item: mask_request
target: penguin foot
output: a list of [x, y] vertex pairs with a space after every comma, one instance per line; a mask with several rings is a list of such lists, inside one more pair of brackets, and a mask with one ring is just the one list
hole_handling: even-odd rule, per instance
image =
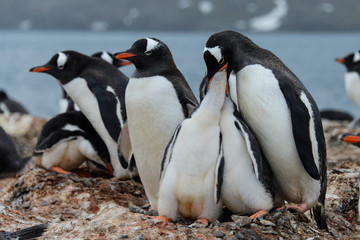
[[250, 217], [252, 220], [256, 220], [256, 219], [261, 217], [268, 213], [270, 211], [266, 210], [263, 210], [263, 209], [251, 215]]
[[205, 218], [200, 218], [198, 219], [194, 222], [202, 224], [203, 225], [208, 226], [209, 224], [209, 220]]
[[301, 213], [305, 213], [308, 209], [308, 205], [306, 203], [303, 203], [299, 204], [289, 204], [284, 207], [288, 210], [297, 212]]
[[173, 222], [172, 219], [169, 218], [165, 216], [146, 216], [151, 219], [156, 219], [160, 220], [164, 222], [167, 222], [172, 223]]
[[50, 170], [60, 174], [70, 174], [70, 172], [63, 169], [64, 168], [53, 166], [55, 167], [51, 167]]
[[92, 174], [88, 171], [81, 169], [77, 169], [73, 172], [76, 173], [78, 176], [83, 177], [92, 177]]

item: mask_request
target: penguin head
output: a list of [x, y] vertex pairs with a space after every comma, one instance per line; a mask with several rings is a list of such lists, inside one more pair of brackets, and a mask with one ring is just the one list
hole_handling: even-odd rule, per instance
[[90, 57], [74, 51], [64, 51], [56, 54], [44, 65], [36, 67], [30, 69], [31, 72], [42, 72], [47, 73], [51, 75], [57, 79], [63, 84], [65, 84], [75, 78], [81, 73], [89, 59], [91, 59]]
[[355, 71], [360, 72], [360, 50], [348, 55], [343, 58], [336, 58], [336, 61], [340, 63], [344, 64], [349, 72], [351, 71]]
[[125, 59], [133, 63], [138, 70], [143, 70], [147, 69], [152, 68], [152, 71], [159, 69], [163, 69], [164, 67], [168, 67], [172, 65], [175, 65], [173, 60], [172, 55], [168, 47], [161, 41], [157, 39], [153, 38], [147, 38], [138, 40], [133, 44], [131, 48], [123, 52], [118, 53], [114, 54], [116, 59]]
[[4, 101], [4, 100], [8, 99], [8, 97], [5, 91], [1, 90], [0, 91], [0, 101]]
[[113, 65], [118, 68], [121, 67], [126, 66], [131, 64], [132, 63], [128, 61], [124, 61], [122, 60], [116, 59], [114, 55], [106, 51], [104, 51], [95, 53], [94, 54], [90, 56], [97, 58], [100, 58], [109, 63]]

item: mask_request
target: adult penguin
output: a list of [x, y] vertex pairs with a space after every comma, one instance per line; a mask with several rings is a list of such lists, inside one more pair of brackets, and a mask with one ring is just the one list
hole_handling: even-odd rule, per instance
[[105, 143], [108, 149], [110, 155], [111, 163], [114, 169], [114, 176], [119, 179], [126, 179], [130, 176], [125, 168], [128, 166], [126, 161], [119, 158], [118, 151], [118, 142], [121, 130], [126, 120], [125, 95], [125, 90], [128, 82], [128, 78], [112, 65], [101, 59], [90, 57], [75, 51], [64, 51], [56, 54], [51, 58], [49, 62], [42, 66], [32, 68], [30, 71], [47, 73], [59, 80], [63, 88], [91, 123]]
[[324, 135], [319, 110], [313, 98], [301, 82], [285, 65], [282, 61], [271, 52], [258, 46], [242, 34], [231, 31], [225, 31], [211, 35], [204, 50], [204, 57], [207, 67], [207, 76], [204, 80], [211, 79], [217, 69], [228, 62], [228, 74], [236, 74], [236, 99], [232, 100], [237, 103], [240, 111], [245, 121], [254, 133], [272, 169], [277, 185], [276, 191], [278, 198], [294, 203], [287, 206], [302, 213], [313, 207], [315, 218], [320, 229], [327, 229], [324, 206], [326, 187], [326, 149]]
[[17, 113], [27, 114], [28, 112], [20, 103], [12, 99], [10, 99], [4, 90], [0, 90], [0, 113], [12, 113], [19, 112]]
[[345, 84], [345, 88], [347, 93], [354, 103], [356, 103], [360, 108], [360, 94], [359, 96], [360, 88], [360, 50], [346, 56], [342, 58], [337, 58], [336, 61], [346, 66], [347, 71], [344, 76]]
[[153, 38], [145, 38], [135, 42], [129, 50], [114, 55], [119, 59], [126, 59], [134, 64], [136, 69], [130, 78], [126, 93], [125, 100], [127, 109], [128, 123], [128, 127], [132, 149], [136, 160], [137, 168], [147, 196], [153, 209], [157, 209], [157, 197], [159, 189], [159, 185], [160, 167], [165, 149], [179, 123], [189, 116], [198, 103], [196, 99], [184, 77], [175, 65], [172, 55], [168, 47], [164, 43], [157, 39]]

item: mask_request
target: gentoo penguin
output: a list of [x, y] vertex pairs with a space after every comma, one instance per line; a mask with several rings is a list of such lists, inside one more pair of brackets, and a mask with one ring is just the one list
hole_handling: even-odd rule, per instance
[[354, 118], [350, 113], [340, 110], [326, 109], [320, 111], [321, 118], [324, 119], [334, 121], [350, 121], [354, 120]]
[[21, 104], [14, 100], [10, 99], [7, 95], [4, 90], [0, 90], [0, 113], [12, 113], [16, 112], [20, 113], [27, 114], [28, 112]]
[[165, 149], [179, 123], [191, 113], [198, 103], [188, 84], [183, 76], [174, 63], [170, 50], [164, 43], [157, 39], [151, 38], [137, 40], [129, 50], [115, 55], [117, 59], [126, 59], [133, 63], [136, 69], [130, 78], [125, 97], [127, 110], [129, 135], [136, 162], [139, 175], [152, 208], [157, 209], [157, 198], [159, 187], [158, 183], [159, 181], [161, 163]]
[[80, 109], [93, 126], [105, 143], [108, 149], [110, 155], [111, 163], [114, 169], [114, 176], [119, 179], [124, 179], [129, 178], [129, 173], [123, 167], [127, 167], [127, 162], [119, 158], [118, 153], [118, 141], [121, 130], [126, 119], [125, 99], [125, 90], [129, 79], [115, 67], [100, 59], [87, 56], [74, 51], [63, 51], [54, 55], [49, 62], [42, 66], [32, 68], [30, 71], [47, 73], [53, 76], [61, 82], [63, 88]]
[[326, 149], [324, 135], [319, 111], [315, 102], [310, 94], [301, 82], [285, 65], [282, 61], [271, 52], [256, 45], [251, 40], [239, 33], [231, 31], [226, 31], [214, 34], [208, 39], [204, 52], [204, 57], [207, 67], [207, 76], [203, 79], [208, 80], [214, 75], [214, 71], [228, 62], [228, 74], [234, 74], [236, 78], [236, 86], [231, 86], [236, 88], [236, 98], [231, 100], [237, 103], [239, 109], [245, 121], [255, 135], [265, 156], [269, 162], [278, 186], [276, 190], [278, 200], [283, 199], [300, 205], [288, 205], [288, 207], [301, 212], [313, 207], [315, 218], [320, 229], [327, 229], [325, 218], [324, 204], [326, 189]]
[[0, 178], [8, 177], [13, 176], [26, 170], [28, 165], [30, 164], [30, 158], [22, 158], [20, 157], [13, 141], [12, 140], [4, 130], [0, 126]]
[[[64, 89], [62, 89], [62, 96], [60, 100], [59, 101], [59, 109], [60, 109], [59, 113], [62, 113], [70, 111], [77, 111], [81, 110], [78, 107], [68, 95]], [[101, 51], [103, 52], [98, 52], [91, 55], [93, 57], [102, 59], [118, 68], [121, 67], [126, 66], [131, 64], [130, 62], [126, 61], [119, 60], [114, 58], [113, 54], [110, 53], [106, 51]]]
[[79, 111], [70, 111], [58, 115], [51, 119], [44, 125], [36, 145], [33, 152], [33, 160], [36, 165], [43, 168], [56, 171], [60, 168], [66, 171], [72, 171], [77, 169], [83, 162], [87, 161], [89, 168], [96, 171], [100, 170], [107, 173], [112, 174], [113, 169], [110, 162], [110, 158], [108, 150], [105, 144], [86, 117]]
[[354, 103], [356, 103], [360, 108], [360, 96], [359, 91], [360, 93], [360, 50], [354, 53], [350, 54], [343, 58], [337, 58], [336, 61], [345, 65], [347, 71], [344, 76], [345, 82], [345, 88], [347, 93], [350, 97]]
[[220, 199], [222, 172], [224, 165], [224, 160], [222, 150], [222, 138], [219, 125], [222, 107], [224, 103], [226, 86], [226, 65], [216, 73], [209, 83], [208, 92], [199, 106], [191, 115], [190, 118], [184, 120], [176, 129], [173, 136], [166, 149], [161, 167], [160, 183], [158, 205], [158, 212], [160, 216], [164, 216], [172, 220], [176, 220], [179, 214], [187, 218], [198, 218], [213, 221], [217, 219], [221, 212], [221, 204]]
[[43, 223], [45, 224], [41, 224], [30, 227], [16, 231], [12, 232], [5, 232], [1, 231], [0, 234], [0, 239], [3, 240], [17, 239], [21, 240], [30, 239], [34, 239], [43, 235], [43, 233], [47, 230], [48, 226], [48, 223]]
[[[222, 137], [223, 151], [225, 162], [224, 166], [221, 196], [222, 203], [231, 211], [240, 214], [254, 214], [249, 217], [255, 219], [267, 213], [273, 206], [273, 176], [269, 165], [262, 152], [255, 136], [245, 123], [237, 109], [236, 104], [231, 100], [230, 96], [227, 96], [221, 111], [220, 126]], [[236, 81], [236, 77], [233, 73], [229, 77], [229, 82]], [[229, 89], [232, 94], [233, 98], [236, 98], [236, 89]]]

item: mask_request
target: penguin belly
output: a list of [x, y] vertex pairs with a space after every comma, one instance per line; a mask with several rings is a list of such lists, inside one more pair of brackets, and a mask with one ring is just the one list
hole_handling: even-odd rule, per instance
[[88, 87], [85, 79], [79, 77], [63, 85], [63, 87], [68, 94], [78, 106], [91, 123], [101, 137], [105, 143], [108, 149], [110, 155], [111, 163], [114, 169], [114, 176], [119, 179], [126, 179], [130, 177], [129, 172], [120, 165], [118, 153], [118, 144], [112, 138], [108, 132], [106, 128], [102, 119], [97, 99]]
[[216, 204], [214, 198], [216, 165], [219, 154], [219, 136], [220, 132], [218, 126], [212, 126], [202, 123], [193, 123], [188, 119], [183, 123], [171, 155], [169, 165], [164, 173], [164, 177], [161, 182], [159, 196], [159, 215], [165, 215], [175, 220], [176, 216], [166, 215], [177, 205], [177, 212], [188, 219], [205, 218], [211, 221], [217, 219], [221, 211], [221, 203]]
[[256, 136], [274, 174], [275, 179], [281, 188], [278, 192], [287, 199], [295, 203], [307, 203], [309, 207], [313, 206], [317, 202], [320, 192], [320, 182], [310, 177], [303, 166], [298, 154], [292, 130], [292, 125], [290, 112], [286, 100], [283, 95], [278, 82], [271, 70], [265, 68], [260, 65], [250, 65], [237, 72], [237, 78], [239, 82], [237, 90], [238, 99], [238, 103], [244, 118]]
[[83, 162], [88, 159], [79, 151], [79, 147], [84, 140], [82, 137], [78, 137], [78, 138], [74, 140], [70, 140], [62, 141], [55, 145], [50, 149], [43, 152], [41, 156], [36, 156], [34, 159], [34, 163], [38, 166], [42, 167], [49, 170], [53, 167], [60, 167], [65, 170], [72, 171], [78, 168]]
[[184, 119], [184, 114], [175, 90], [170, 82], [166, 78], [158, 76], [144, 78], [131, 78], [127, 87], [125, 99], [126, 101], [128, 122], [130, 139], [136, 162], [137, 168], [147, 196], [153, 209], [157, 209], [157, 197], [159, 189], [159, 182], [161, 163], [165, 149], [179, 123]]
[[355, 72], [346, 72], [344, 77], [345, 81], [345, 88], [349, 96], [355, 104], [356, 103], [359, 107], [360, 105], [360, 96], [359, 92], [360, 88], [360, 77], [359, 73]]
[[231, 112], [222, 111], [222, 114], [220, 124], [223, 140], [223, 150], [225, 162], [224, 166], [222, 187], [221, 192], [221, 199], [224, 205], [233, 212], [241, 214], [251, 214], [263, 209], [270, 210], [274, 204], [270, 193], [268, 193], [264, 186], [256, 176], [257, 166], [253, 166], [253, 163], [248, 151], [244, 137], [234, 125], [235, 118]]

